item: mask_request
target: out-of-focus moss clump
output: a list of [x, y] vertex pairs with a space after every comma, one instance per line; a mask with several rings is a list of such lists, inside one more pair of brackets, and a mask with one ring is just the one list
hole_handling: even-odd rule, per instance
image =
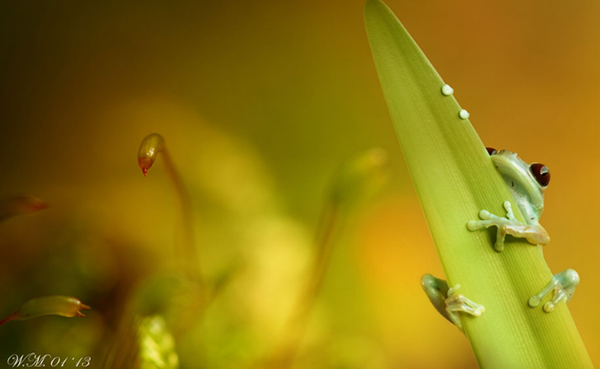
[[175, 369], [179, 367], [179, 360], [175, 348], [175, 342], [167, 327], [165, 320], [159, 315], [144, 317], [138, 326], [140, 358], [140, 369]]

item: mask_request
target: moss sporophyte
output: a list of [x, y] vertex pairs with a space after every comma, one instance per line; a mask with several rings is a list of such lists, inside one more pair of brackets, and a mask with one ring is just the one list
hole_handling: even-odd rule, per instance
[[172, 183], [180, 205], [182, 217], [184, 237], [182, 249], [175, 251], [182, 269], [190, 279], [201, 283], [201, 272], [197, 254], [194, 234], [192, 201], [184, 182], [175, 165], [166, 146], [164, 138], [159, 134], [153, 133], [145, 137], [142, 141], [139, 148], [137, 158], [139, 166], [145, 176], [156, 160], [159, 153], [163, 156], [165, 164], [164, 166], [168, 176]]
[[263, 368], [288, 368], [292, 367], [305, 333], [309, 316], [319, 292], [329, 266], [336, 241], [345, 228], [352, 213], [360, 204], [374, 195], [386, 184], [389, 178], [388, 157], [386, 152], [378, 147], [361, 153], [349, 159], [342, 164], [334, 177], [326, 198], [315, 234], [315, 247], [312, 263], [293, 310], [285, 328], [282, 339], [271, 354], [257, 366]]
[[[26, 320], [48, 315], [56, 315], [66, 317], [84, 317], [80, 310], [90, 309], [90, 307], [82, 303], [79, 299], [69, 296], [48, 296], [30, 299], [6, 317], [0, 321], [0, 326], [10, 321]], [[47, 203], [36, 196], [30, 195], [19, 195], [0, 201], [0, 223], [5, 221], [15, 216], [37, 212], [48, 208]]]
[[36, 196], [30, 195], [21, 195], [8, 198], [4, 200], [0, 201], [0, 223], [15, 216], [25, 214], [32, 213], [49, 208], [46, 202]]
[[0, 320], [0, 325], [1, 325], [9, 321], [26, 320], [48, 315], [56, 315], [66, 317], [84, 317], [80, 310], [90, 309], [90, 307], [82, 303], [79, 299], [68, 296], [49, 296], [31, 299], [22, 305], [6, 318]]
[[[480, 367], [552, 367], [585, 368], [593, 366], [567, 307], [559, 302], [569, 300], [579, 280], [576, 272], [571, 269], [553, 276], [543, 257], [540, 245], [549, 242], [548, 235], [538, 222], [543, 206], [543, 191], [549, 182], [549, 170], [541, 164], [527, 164], [508, 151], [488, 153], [469, 120], [470, 116], [455, 100], [456, 92], [442, 79], [407, 31], [387, 6], [379, 0], [367, 0], [365, 12], [366, 29], [379, 78], [404, 156], [447, 278], [448, 283], [427, 274], [422, 283], [435, 306], [447, 318], [463, 329], [471, 343]], [[484, 231], [492, 226], [497, 232]], [[542, 304], [543, 309], [533, 308]], [[460, 295], [456, 290], [460, 284]]]

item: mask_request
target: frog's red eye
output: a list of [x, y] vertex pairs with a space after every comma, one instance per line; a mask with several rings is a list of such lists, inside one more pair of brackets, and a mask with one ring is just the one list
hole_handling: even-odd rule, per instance
[[498, 151], [495, 149], [490, 147], [486, 147], [486, 149], [489, 155], [491, 156], [497, 153]]
[[530, 170], [539, 184], [544, 187], [548, 185], [550, 181], [551, 177], [549, 169], [543, 164], [539, 163], [535, 163], [530, 165]]

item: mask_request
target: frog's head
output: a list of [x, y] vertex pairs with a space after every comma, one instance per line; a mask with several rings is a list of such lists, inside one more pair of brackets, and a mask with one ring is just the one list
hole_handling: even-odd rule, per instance
[[550, 171], [544, 164], [538, 163], [528, 164], [518, 157], [516, 153], [506, 150], [497, 151], [491, 148], [487, 148], [493, 163], [504, 179], [514, 196], [525, 197], [531, 206], [536, 207], [538, 215], [543, 211], [544, 192], [548, 185], [550, 180]]

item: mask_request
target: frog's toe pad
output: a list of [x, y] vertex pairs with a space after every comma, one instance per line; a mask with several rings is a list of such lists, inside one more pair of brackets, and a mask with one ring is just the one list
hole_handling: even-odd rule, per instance
[[533, 296], [529, 299], [528, 304], [531, 307], [535, 307], [539, 306], [539, 305], [541, 301], [539, 297], [537, 296]]
[[547, 302], [544, 306], [543, 308], [544, 312], [549, 313], [553, 311], [554, 311], [555, 305], [551, 302]]
[[467, 227], [470, 231], [474, 231], [479, 229], [480, 228], [479, 223], [478, 221], [472, 220], [467, 223]]
[[489, 211], [485, 210], [481, 210], [479, 213], [479, 217], [484, 220], [490, 219], [492, 216], [492, 215]]

